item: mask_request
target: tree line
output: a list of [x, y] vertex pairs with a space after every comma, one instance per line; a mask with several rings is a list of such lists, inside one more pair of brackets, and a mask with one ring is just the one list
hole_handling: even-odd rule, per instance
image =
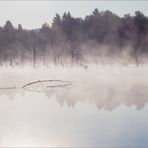
[[20, 23], [17, 28], [9, 21], [2, 27], [0, 27], [0, 64], [3, 65], [15, 66], [16, 65], [24, 66], [26, 64], [32, 65], [35, 67], [39, 65], [47, 66], [51, 64], [60, 65], [84, 65], [88, 63], [103, 64], [117, 64], [117, 63], [125, 65], [130, 64], [134, 64], [137, 66], [141, 64], [147, 64], [148, 48], [148, 17], [141, 12], [137, 10], [134, 15], [127, 14], [121, 17], [112, 12], [108, 10], [104, 11], [100, 11], [96, 8], [92, 13], [84, 18], [77, 17], [73, 17], [70, 12], [66, 12], [61, 16], [57, 13], [54, 18], [51, 25], [46, 23], [41, 26], [41, 28], [29, 30], [30, 29], [24, 29]]

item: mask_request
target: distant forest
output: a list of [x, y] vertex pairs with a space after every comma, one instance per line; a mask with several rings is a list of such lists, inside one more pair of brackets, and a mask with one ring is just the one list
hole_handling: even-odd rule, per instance
[[42, 65], [47, 66], [51, 64], [60, 65], [82, 65], [80, 66], [86, 65], [89, 63], [93, 63], [97, 65], [102, 64], [102, 65], [109, 64], [119, 64], [124, 65], [133, 64], [137, 66], [141, 64], [148, 64], [148, 59], [147, 61], [148, 53], [148, 17], [141, 12], [137, 10], [134, 15], [127, 14], [121, 17], [110, 11], [100, 11], [96, 8], [92, 13], [84, 18], [75, 18], [71, 16], [70, 12], [66, 12], [61, 16], [57, 13], [54, 18], [51, 25], [47, 24], [48, 23], [43, 24], [41, 28], [37, 29], [28, 30], [23, 28], [20, 23], [16, 29], [11, 22], [7, 21], [3, 27], [0, 27], [0, 65], [17, 66], [23, 66], [26, 64], [31, 65], [35, 67]]

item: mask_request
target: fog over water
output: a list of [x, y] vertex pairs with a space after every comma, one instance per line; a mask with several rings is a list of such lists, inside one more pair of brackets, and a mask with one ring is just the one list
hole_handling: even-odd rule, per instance
[[114, 1], [79, 1], [81, 2], [73, 1], [70, 2], [66, 1], [34, 1], [12, 2], [8, 1], [6, 2], [0, 2], [0, 99], [0, 147], [92, 147], [105, 148], [148, 147], [148, 79], [148, 11], [147, 6], [148, 2], [124, 1], [118, 2]]
[[[148, 71], [148, 67], [138, 67], [132, 66], [125, 67], [115, 66], [97, 67], [89, 66], [87, 69], [83, 68], [73, 68], [51, 67], [47, 69], [43, 68], [36, 69], [32, 68], [1, 68], [0, 82], [0, 146], [75, 146], [92, 146], [103, 147], [108, 146], [112, 147], [116, 146], [120, 147], [131, 146], [147, 146], [148, 144], [146, 137], [148, 136], [148, 120], [147, 116], [148, 110], [148, 77], [147, 79]], [[25, 89], [21, 88], [28, 83]], [[53, 80], [51, 81], [43, 82], [43, 80]], [[37, 82], [38, 83], [30, 84], [33, 82]]]

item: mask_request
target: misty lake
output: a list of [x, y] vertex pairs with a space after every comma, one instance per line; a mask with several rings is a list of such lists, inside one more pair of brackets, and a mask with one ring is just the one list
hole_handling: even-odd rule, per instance
[[[90, 67], [86, 69], [82, 68], [64, 68], [58, 67], [56, 68], [52, 67], [47, 69], [42, 68], [38, 69], [28, 68], [23, 69], [19, 68], [0, 68], [0, 74], [0, 146], [54, 146], [93, 147], [116, 147], [137, 147], [148, 146], [148, 102], [148, 67], [97, 67], [99, 68]], [[25, 89], [21, 87], [28, 84]], [[42, 80], [51, 80], [49, 81], [42, 82]], [[33, 82], [38, 82], [34, 84], [31, 84]]]

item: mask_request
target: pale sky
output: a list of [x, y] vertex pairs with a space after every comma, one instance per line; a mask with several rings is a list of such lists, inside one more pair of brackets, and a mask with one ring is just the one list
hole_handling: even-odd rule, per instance
[[27, 29], [37, 28], [41, 27], [42, 24], [46, 22], [51, 25], [52, 20], [55, 15], [55, 13], [59, 13], [61, 15], [65, 12], [70, 11], [73, 17], [84, 17], [88, 14], [90, 14], [97, 7], [100, 11], [105, 10], [110, 10], [120, 16], [122, 16], [125, 14], [130, 13], [132, 16], [136, 10], [140, 10], [141, 11], [147, 16], [148, 16], [148, 1], [127, 1], [129, 0], [124, 1], [118, 0], [120, 1], [92, 1], [86, 0], [88, 1], [0, 1], [0, 26], [2, 26], [5, 24], [6, 20], [10, 20], [13, 24], [16, 27], [19, 23], [22, 24], [23, 28], [29, 28]]

